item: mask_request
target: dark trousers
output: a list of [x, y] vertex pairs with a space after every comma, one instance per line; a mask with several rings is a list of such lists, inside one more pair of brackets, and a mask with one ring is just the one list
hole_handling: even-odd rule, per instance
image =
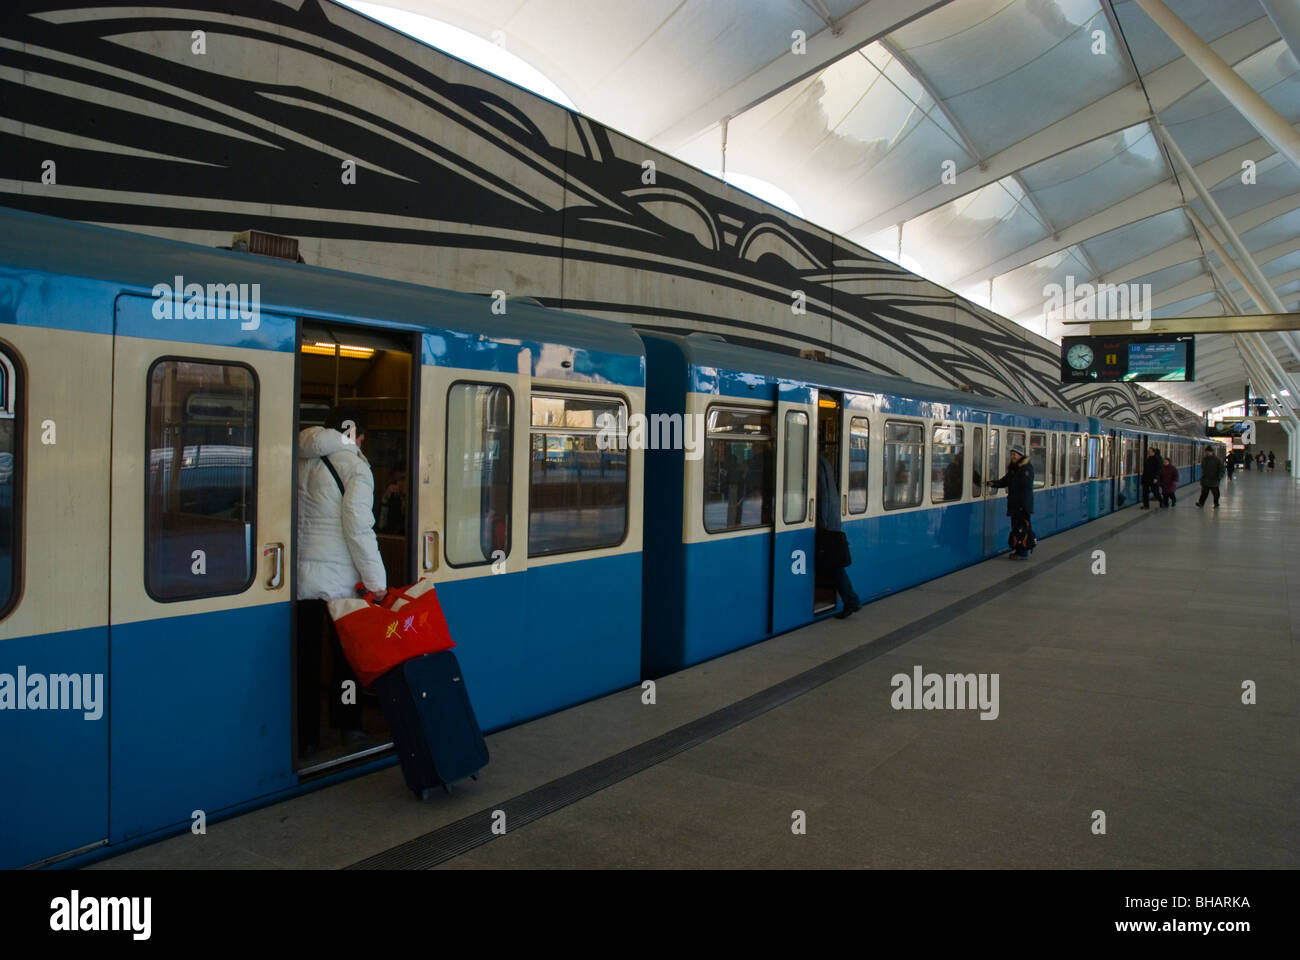
[[[331, 681], [328, 693], [330, 725], [338, 730], [361, 729], [360, 685], [343, 655], [326, 602], [322, 600], [298, 600], [297, 605], [298, 631], [298, 745], [300, 752], [308, 745], [319, 745], [321, 673], [323, 650], [328, 647], [331, 657]], [[355, 684], [354, 703], [342, 703], [343, 683], [349, 679]]]
[[1174, 506], [1176, 503], [1176, 491], [1162, 491], [1162, 506]]
[[1149, 507], [1149, 498], [1153, 493], [1159, 501], [1160, 493], [1157, 481], [1149, 480], [1142, 480], [1142, 507]]
[[1197, 502], [1198, 506], [1203, 505], [1211, 492], [1213, 493], [1214, 505], [1218, 507], [1220, 499], [1220, 490], [1218, 486], [1211, 487], [1207, 486], [1203, 486], [1200, 496]]
[[845, 609], [854, 609], [862, 605], [853, 587], [846, 568], [838, 566], [834, 573], [835, 584], [837, 592], [843, 602]]

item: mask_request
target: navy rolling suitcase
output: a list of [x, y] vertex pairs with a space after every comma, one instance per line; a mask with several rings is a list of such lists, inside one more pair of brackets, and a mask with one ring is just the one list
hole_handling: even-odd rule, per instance
[[475, 775], [488, 761], [488, 751], [471, 706], [457, 659], [450, 650], [416, 657], [403, 663], [376, 679], [373, 686], [385, 715], [407, 784], [418, 797], [426, 800], [434, 788], [441, 786], [449, 792], [452, 783]]

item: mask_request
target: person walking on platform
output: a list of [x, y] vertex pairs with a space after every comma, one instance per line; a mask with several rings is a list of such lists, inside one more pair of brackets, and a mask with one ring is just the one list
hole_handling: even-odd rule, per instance
[[1224, 462], [1224, 467], [1225, 477], [1228, 482], [1231, 483], [1234, 469], [1236, 465], [1236, 459], [1234, 454], [1229, 453]]
[[1176, 507], [1176, 492], [1179, 484], [1180, 472], [1169, 458], [1165, 458], [1160, 477], [1161, 507]]
[[[828, 543], [833, 540], [847, 553], [841, 526], [840, 498], [833, 468], [827, 456], [823, 454], [818, 458], [816, 524], [818, 536]], [[846, 618], [862, 607], [841, 559], [838, 549], [833, 551], [818, 551], [819, 560], [833, 567], [833, 576], [837, 593], [843, 602], [843, 608], [836, 616], [841, 619]]]
[[1275, 465], [1275, 456], [1273, 451], [1269, 451], [1267, 457], [1267, 467], [1269, 472], [1273, 472]]
[[1264, 471], [1266, 463], [1266, 458], [1262, 450], [1256, 457], [1256, 466], [1260, 473]]
[[1206, 447], [1201, 465], [1201, 494], [1196, 504], [1198, 508], [1203, 507], [1208, 495], [1213, 494], [1215, 510], [1219, 507], [1220, 495], [1219, 483], [1222, 466], [1212, 447]]
[[1163, 461], [1157, 449], [1149, 446], [1141, 478], [1142, 488], [1142, 502], [1141, 509], [1149, 509], [1149, 498], [1153, 494], [1160, 500], [1159, 481], [1160, 473], [1163, 466]]
[[1032, 464], [1026, 457], [1023, 447], [1014, 444], [1009, 451], [1007, 472], [1002, 478], [986, 482], [988, 487], [1008, 489], [1007, 513], [1011, 520], [1010, 544], [1014, 550], [1009, 556], [1016, 559], [1027, 559], [1036, 542], [1030, 523], [1033, 507], [1033, 493], [1034, 471]]
[[1244, 466], [1246, 471], [1250, 471], [1252, 467], [1253, 461], [1253, 457], [1248, 454], [1243, 454], [1243, 460]]

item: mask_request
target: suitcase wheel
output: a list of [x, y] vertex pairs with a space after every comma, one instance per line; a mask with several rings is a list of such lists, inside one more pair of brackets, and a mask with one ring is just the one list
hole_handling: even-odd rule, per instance
[[476, 781], [478, 780], [477, 774], [471, 774], [470, 777], [471, 780]]

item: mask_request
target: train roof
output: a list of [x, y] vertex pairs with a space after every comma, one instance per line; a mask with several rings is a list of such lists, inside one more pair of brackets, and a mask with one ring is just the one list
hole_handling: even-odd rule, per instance
[[1030, 417], [1053, 416], [1058, 419], [1097, 420], [1108, 429], [1125, 429], [1169, 436], [1186, 436], [1152, 429], [1141, 424], [1128, 423], [1054, 407], [1028, 405], [1000, 398], [921, 383], [910, 379], [875, 373], [844, 365], [817, 361], [753, 347], [731, 344], [712, 335], [692, 335], [653, 334], [679, 344], [689, 363], [699, 366], [766, 374], [772, 377], [826, 386], [905, 396], [912, 399], [986, 409], [991, 412]]
[[856, 389], [866, 393], [883, 393], [903, 396], [918, 400], [984, 408], [994, 412], [1041, 417], [1048, 413], [1063, 414], [1072, 419], [1087, 419], [1087, 415], [1055, 408], [1020, 404], [1003, 399], [926, 384], [905, 378], [875, 373], [844, 365], [823, 362], [726, 342], [706, 336], [670, 336], [671, 340], [678, 341], [689, 363], [700, 366], [759, 373], [778, 378], [838, 388]]
[[408, 330], [456, 330], [504, 340], [530, 341], [539, 339], [611, 354], [640, 355], [643, 347], [636, 333], [627, 325], [511, 298], [505, 316], [491, 313], [489, 297], [292, 262], [78, 222], [0, 206], [0, 275], [15, 270], [40, 271], [150, 290], [158, 283], [170, 283], [178, 273], [190, 283], [260, 283], [261, 310], [326, 319], [375, 321]]

